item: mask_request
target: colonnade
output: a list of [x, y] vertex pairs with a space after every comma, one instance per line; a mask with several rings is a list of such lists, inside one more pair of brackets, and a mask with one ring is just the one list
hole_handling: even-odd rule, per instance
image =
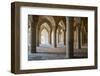
[[[82, 29], [84, 29], [84, 25], [88, 26], [87, 25], [87, 23], [86, 19], [79, 17], [72, 17], [56, 16], [33, 16], [31, 15], [27, 18], [29, 18], [28, 21], [29, 19], [29, 23], [28, 23], [31, 29], [30, 34], [31, 32], [31, 39], [30, 37], [31, 41], [30, 43], [31, 45], [31, 51], [32, 53], [36, 53], [36, 47], [42, 47], [44, 44], [44, 48], [45, 46], [51, 48], [66, 47], [66, 51], [65, 52], [67, 57], [71, 57], [69, 58], [73, 57], [74, 49], [75, 48], [80, 49], [83, 43], [84, 39], [86, 39], [87, 36], [87, 32], [86, 30], [85, 35], [86, 37], [83, 39], [82, 40], [84, 32]], [[87, 45], [87, 40], [85, 40], [86, 42]], [[87, 29], [85, 26], [85, 30]], [[43, 40], [44, 38], [44, 42]]]

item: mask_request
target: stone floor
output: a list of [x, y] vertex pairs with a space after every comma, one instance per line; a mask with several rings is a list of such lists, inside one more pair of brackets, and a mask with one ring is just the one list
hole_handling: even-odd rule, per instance
[[[45, 53], [41, 52], [40, 54], [40, 52], [36, 53], [30, 53], [29, 51], [28, 55], [28, 59], [29, 61], [34, 60], [46, 60], [59, 59], [69, 59], [67, 58], [65, 53]], [[85, 48], [83, 49], [74, 49], [74, 54], [73, 58], [87, 58], [88, 54], [87, 56], [88, 52], [87, 54], [87, 49]]]

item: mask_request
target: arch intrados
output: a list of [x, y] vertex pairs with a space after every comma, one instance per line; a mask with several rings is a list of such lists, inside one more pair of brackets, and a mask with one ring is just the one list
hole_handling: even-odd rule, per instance
[[53, 17], [51, 16], [40, 16], [39, 19], [39, 25], [43, 24], [42, 23], [42, 22], [46, 22], [52, 26], [50, 27], [54, 27], [55, 25], [55, 21]]
[[51, 30], [52, 30], [52, 24], [47, 20], [41, 20], [43, 21], [39, 22], [38, 26], [39, 28], [45, 23], [47, 23]]
[[[40, 25], [40, 30], [45, 27], [47, 30], [48, 28], [48, 31], [52, 31], [50, 30], [52, 29], [47, 22], [45, 22]], [[45, 26], [45, 25], [46, 25], [47, 26]]]
[[60, 19], [59, 24], [60, 22], [63, 23], [58, 25], [64, 29], [65, 29], [65, 24], [63, 20], [61, 20]]
[[45, 27], [43, 27], [40, 31], [41, 33], [44, 29], [47, 30], [48, 34], [49, 32], [49, 30]]
[[39, 18], [45, 19], [49, 21], [53, 24], [54, 27], [55, 25], [55, 21], [53, 17], [51, 16], [42, 16]]

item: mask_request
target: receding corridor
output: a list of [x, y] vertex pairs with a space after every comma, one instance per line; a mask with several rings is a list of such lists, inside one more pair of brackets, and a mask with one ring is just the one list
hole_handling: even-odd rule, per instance
[[57, 16], [52, 16], [36, 15], [29, 15], [28, 18], [28, 60], [41, 60], [58, 59], [62, 59], [79, 58], [87, 58], [88, 56], [88, 51], [87, 49], [88, 45], [87, 46], [88, 39], [87, 41], [88, 33], [88, 19], [85, 17], [73, 17]]

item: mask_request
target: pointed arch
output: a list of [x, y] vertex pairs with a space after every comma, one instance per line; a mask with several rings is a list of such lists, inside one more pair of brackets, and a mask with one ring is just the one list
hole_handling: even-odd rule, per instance
[[44, 23], [40, 25], [39, 34], [39, 42], [40, 46], [44, 45], [48, 45], [46, 46], [50, 45], [51, 39], [51, 29], [48, 23], [46, 22], [44, 22]]
[[[53, 17], [54, 16], [39, 16], [39, 20], [38, 21], [36, 29], [37, 27], [37, 35], [40, 34], [41, 28], [44, 29], [44, 27], [43, 25], [48, 25], [46, 26], [45, 27], [49, 32], [49, 43], [52, 45], [56, 44], [55, 43], [55, 39], [56, 41], [55, 36], [55, 32], [54, 34], [56, 23], [55, 25], [55, 21]], [[37, 43], [39, 46], [40, 42], [40, 37], [39, 36], [41, 35], [37, 36], [36, 40], [37, 38]], [[48, 30], [48, 28], [49, 28], [49, 29]], [[52, 36], [53, 36], [53, 37], [52, 38]]]
[[41, 35], [41, 44], [46, 45], [50, 44], [49, 43], [49, 35], [48, 37], [49, 34], [46, 28], [45, 28], [41, 31], [40, 35], [41, 33], [40, 37]]
[[66, 41], [66, 29], [65, 31], [66, 27], [63, 21], [64, 20], [60, 20], [58, 23], [58, 25], [56, 29], [56, 38], [57, 36], [56, 40], [57, 38], [56, 44], [57, 42], [57, 47], [63, 47], [65, 45]]

